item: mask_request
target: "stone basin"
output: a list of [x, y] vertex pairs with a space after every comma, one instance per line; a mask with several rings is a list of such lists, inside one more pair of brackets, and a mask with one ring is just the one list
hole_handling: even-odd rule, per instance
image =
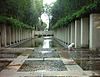
[[41, 60], [29, 61], [27, 59], [27, 62], [26, 60], [22, 66], [18, 71], [39, 71], [43, 70], [50, 71], [66, 71], [67, 70], [62, 61], [60, 60], [43, 60], [45, 61]]

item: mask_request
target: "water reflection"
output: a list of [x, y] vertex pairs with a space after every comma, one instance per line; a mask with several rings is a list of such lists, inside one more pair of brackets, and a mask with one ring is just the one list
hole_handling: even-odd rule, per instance
[[53, 52], [48, 50], [50, 47], [51, 49], [50, 42], [53, 40], [49, 37], [43, 37], [45, 38], [43, 42], [43, 47], [41, 48], [45, 49], [45, 51], [41, 51], [42, 54], [49, 53]]
[[50, 48], [50, 41], [53, 41], [50, 39], [45, 39], [43, 43], [43, 48]]

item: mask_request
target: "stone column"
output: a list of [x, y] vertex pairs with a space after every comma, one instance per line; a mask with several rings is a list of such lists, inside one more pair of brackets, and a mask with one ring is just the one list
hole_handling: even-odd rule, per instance
[[64, 27], [64, 41], [66, 44], [66, 27]]
[[32, 38], [34, 38], [35, 37], [34, 30], [32, 30]]
[[59, 38], [59, 34], [58, 36], [59, 33], [57, 28], [57, 38]]
[[75, 48], [80, 48], [81, 42], [81, 25], [80, 20], [75, 20]]
[[64, 32], [64, 27], [62, 27], [62, 39], [61, 39], [64, 43], [65, 39]]
[[68, 38], [67, 31], [68, 31], [66, 26], [65, 31], [65, 38], [66, 44], [68, 42]]
[[57, 28], [54, 33], [55, 38], [57, 38]]
[[20, 37], [22, 42], [23, 38], [23, 32], [21, 27], [21, 36]]
[[68, 36], [68, 45], [70, 42], [70, 29], [69, 24], [67, 28], [68, 28], [67, 38]]
[[91, 14], [90, 17], [90, 40], [89, 47], [91, 50], [95, 50], [100, 48], [100, 14]]
[[60, 28], [59, 30], [59, 38], [61, 41], [62, 37], [61, 39], [62, 35], [61, 32], [62, 34], [62, 30]]
[[30, 38], [32, 38], [32, 31], [30, 29]]
[[20, 42], [20, 29], [18, 29], [18, 42]]
[[2, 47], [6, 47], [7, 46], [7, 42], [6, 37], [7, 39], [6, 35], [7, 37], [6, 32], [6, 25], [4, 23], [2, 26], [1, 33], [2, 43]]
[[24, 29], [24, 39], [26, 39], [26, 29]]
[[29, 30], [27, 30], [27, 40], [29, 38], [28, 33], [29, 35]]
[[16, 41], [16, 30], [17, 29], [13, 28], [13, 43], [17, 42]]
[[[35, 31], [33, 31], [29, 30], [29, 38], [34, 38], [35, 36]], [[41, 36], [42, 36], [42, 35], [41, 34]]]
[[26, 29], [24, 29], [24, 39], [26, 39]]
[[28, 31], [27, 29], [26, 37], [28, 40]]
[[[30, 30], [28, 30], [28, 38], [30, 38]], [[34, 35], [34, 31], [32, 31], [32, 38], [34, 38], [35, 34]]]
[[11, 44], [13, 44], [13, 28], [11, 26]]
[[2, 40], [1, 37], [1, 30], [2, 26], [0, 24], [0, 49], [1, 47]]
[[26, 30], [26, 34], [25, 35], [27, 40], [28, 36], [28, 30]]
[[27, 34], [27, 30], [25, 28], [24, 33], [24, 38], [26, 39]]
[[24, 30], [22, 28], [22, 40], [26, 39], [24, 37]]
[[17, 44], [18, 40], [18, 31], [19, 30], [15, 29], [15, 41]]
[[69, 45], [69, 26], [67, 26], [67, 42]]
[[[58, 38], [59, 37], [58, 32], [58, 28], [56, 34], [57, 35], [56, 38]], [[55, 37], [55, 36], [54, 35], [54, 37]]]
[[11, 45], [11, 27], [9, 26], [7, 26], [7, 45]]
[[69, 45], [71, 42], [71, 24], [69, 24]]
[[81, 47], [88, 47], [89, 43], [89, 18], [81, 18]]
[[56, 36], [57, 34], [56, 38], [58, 38], [58, 28], [57, 31], [57, 33]]
[[61, 39], [61, 29], [58, 29], [59, 34], [59, 38], [57, 39]]
[[57, 38], [57, 28], [54, 33], [55, 38]]
[[71, 43], [75, 43], [75, 22], [72, 22], [71, 25]]
[[57, 29], [57, 39], [59, 39], [59, 29]]
[[57, 37], [59, 40], [60, 36], [59, 29], [57, 29]]
[[66, 44], [66, 27], [64, 27], [64, 41]]

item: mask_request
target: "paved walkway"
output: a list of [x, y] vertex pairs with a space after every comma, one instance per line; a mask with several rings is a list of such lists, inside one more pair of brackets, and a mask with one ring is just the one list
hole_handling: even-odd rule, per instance
[[[36, 77], [34, 76], [42, 77], [51, 76], [55, 77], [56, 76], [63, 77], [67, 76], [68, 77], [88, 77], [92, 75], [97, 75], [97, 76], [99, 75], [100, 77], [100, 74], [96, 72], [90, 71], [83, 71], [81, 67], [80, 66], [76, 64], [74, 60], [70, 58], [64, 58], [66, 57], [62, 55], [64, 54], [60, 51], [59, 50], [60, 54], [60, 58], [45, 58], [45, 60], [61, 60], [64, 64], [67, 69], [66, 71], [48, 71], [44, 70], [38, 71], [32, 71], [24, 72], [26, 71], [20, 72], [18, 70], [23, 64], [26, 60], [32, 60], [30, 61], [39, 60], [43, 60], [43, 58], [28, 58], [28, 57], [32, 52], [33, 49], [30, 49], [26, 48], [25, 50], [24, 48], [24, 53], [23, 53], [16, 58], [12, 59], [10, 58], [6, 58], [7, 60], [12, 61], [7, 67], [0, 72], [0, 77]], [[0, 60], [4, 60], [2, 59], [0, 59]]]

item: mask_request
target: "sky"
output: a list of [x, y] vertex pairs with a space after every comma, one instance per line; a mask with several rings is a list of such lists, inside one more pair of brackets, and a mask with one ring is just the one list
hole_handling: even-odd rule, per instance
[[57, 0], [43, 0], [43, 4], [48, 4], [49, 5]]
[[[47, 25], [47, 29], [49, 26], [49, 19], [47, 14], [45, 13], [44, 12], [41, 16], [42, 21], [46, 23]], [[53, 3], [57, 1], [55, 0], [43, 0], [43, 5], [47, 4], [48, 5], [52, 4]]]

